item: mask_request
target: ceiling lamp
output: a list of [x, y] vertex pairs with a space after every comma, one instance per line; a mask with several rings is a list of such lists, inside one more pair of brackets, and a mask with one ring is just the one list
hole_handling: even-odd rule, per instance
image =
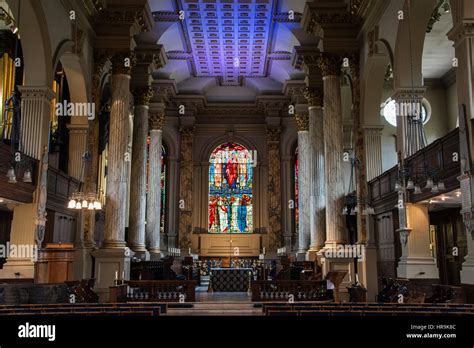
[[412, 179], [408, 179], [406, 189], [410, 190], [414, 189], [414, 183]]
[[439, 191], [438, 185], [434, 185], [431, 190], [432, 193], [438, 193]]
[[76, 191], [70, 196], [67, 207], [70, 209], [81, 210], [81, 209], [90, 210], [102, 210], [102, 205], [96, 193], [84, 193], [82, 190], [83, 184], [83, 180], [85, 169], [86, 163], [90, 161], [91, 157], [89, 152], [85, 152], [82, 158], [83, 160], [81, 171], [80, 183]]
[[449, 14], [451, 12], [451, 8], [449, 2], [450, 1], [445, 0], [442, 6], [443, 10], [445, 14]]
[[402, 187], [400, 181], [396, 181], [395, 186], [395, 191], [401, 191], [402, 189]]
[[427, 182], [425, 188], [428, 189], [432, 189], [434, 185], [433, 179], [429, 178], [428, 177]]
[[422, 193], [421, 189], [419, 185], [416, 185], [414, 190], [414, 194], [420, 194]]
[[445, 191], [446, 189], [445, 185], [443, 181], [439, 181], [437, 185], [439, 190], [441, 191]]

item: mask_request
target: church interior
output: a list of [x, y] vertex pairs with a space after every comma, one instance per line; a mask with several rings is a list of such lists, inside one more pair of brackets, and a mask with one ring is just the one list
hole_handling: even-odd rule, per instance
[[474, 172], [473, 35], [474, 5], [468, 0], [0, 0], [0, 317], [12, 315], [21, 308], [27, 314], [72, 313], [149, 316], [189, 315], [336, 315], [371, 316], [389, 308], [393, 317], [402, 312], [453, 312], [461, 316], [474, 315]]

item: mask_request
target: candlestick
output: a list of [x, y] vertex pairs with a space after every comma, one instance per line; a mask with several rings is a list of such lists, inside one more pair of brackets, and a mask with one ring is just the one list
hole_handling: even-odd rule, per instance
[[359, 281], [359, 278], [357, 272], [356, 274], [356, 283], [360, 282]]
[[115, 271], [115, 280], [119, 279], [118, 278], [118, 271]]
[[125, 272], [123, 269], [122, 271], [122, 280], [123, 280], [125, 276]]
[[265, 254], [265, 247], [263, 247], [263, 254]]

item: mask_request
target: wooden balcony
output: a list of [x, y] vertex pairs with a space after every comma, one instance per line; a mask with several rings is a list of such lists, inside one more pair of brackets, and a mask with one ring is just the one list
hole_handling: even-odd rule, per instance
[[[446, 188], [445, 193], [461, 187], [457, 178], [460, 174], [460, 162], [453, 161], [453, 153], [459, 153], [459, 129], [457, 128], [445, 136], [435, 141], [423, 149], [406, 159], [405, 163], [412, 173], [423, 168], [425, 163], [429, 169], [435, 173], [434, 178], [435, 182], [442, 180]], [[395, 184], [398, 179], [398, 165], [390, 169], [368, 183], [369, 189], [369, 197], [377, 214], [395, 209], [398, 198], [397, 192], [395, 190]], [[418, 180], [415, 183], [420, 185], [423, 193], [414, 195], [412, 190], [409, 191], [408, 201], [414, 203], [425, 200], [438, 195], [443, 192], [433, 193], [427, 189], [423, 190], [426, 185], [426, 177], [422, 181]], [[413, 174], [411, 179], [416, 179], [416, 174]]]
[[38, 174], [39, 161], [26, 155], [22, 154], [24, 160], [28, 161], [30, 166], [33, 183], [24, 183], [22, 180], [24, 171], [20, 170], [17, 174], [17, 184], [9, 183], [6, 175], [12, 164], [12, 155], [10, 146], [2, 143], [0, 143], [0, 197], [4, 199], [10, 200], [23, 203], [33, 203], [33, 194], [36, 189]]

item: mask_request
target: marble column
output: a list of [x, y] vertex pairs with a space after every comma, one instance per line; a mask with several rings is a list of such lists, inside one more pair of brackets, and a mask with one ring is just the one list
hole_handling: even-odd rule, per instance
[[396, 103], [397, 137], [397, 151], [401, 151], [405, 158], [407, 158], [426, 146], [424, 138], [423, 122], [421, 116], [423, 94], [424, 94], [427, 88], [421, 87], [404, 87], [397, 89], [395, 93], [392, 97]]
[[458, 67], [455, 68], [456, 74], [456, 81], [458, 110], [460, 110], [459, 119], [460, 141], [460, 154], [459, 154], [461, 165], [460, 175], [458, 178], [461, 187], [462, 207], [461, 212], [465, 228], [467, 247], [467, 253], [462, 264], [461, 277], [461, 284], [474, 284], [474, 173], [473, 169], [474, 161], [474, 131], [472, 121], [471, 123], [474, 112], [473, 96], [474, 84], [474, 37], [472, 34], [472, 19], [474, 16], [474, 8], [470, 2], [458, 0], [459, 1], [451, 1], [454, 25], [447, 37], [454, 42], [455, 52], [455, 56], [458, 61]]
[[148, 157], [149, 161], [148, 192], [146, 200], [147, 205], [146, 216], [146, 244], [152, 258], [161, 258], [163, 252], [161, 248], [160, 222], [161, 218], [161, 168], [162, 146], [162, 128], [165, 116], [163, 111], [157, 112], [150, 112], [149, 119], [149, 128], [150, 140]]
[[270, 231], [268, 248], [270, 252], [276, 252], [281, 245], [281, 217], [282, 213], [281, 204], [280, 156], [280, 142], [281, 128], [267, 128], [267, 156], [271, 159], [268, 163], [268, 216]]
[[110, 121], [107, 176], [106, 207], [104, 248], [121, 248], [126, 247], [125, 238], [125, 229], [127, 186], [127, 164], [125, 160], [127, 155], [128, 141], [127, 131], [129, 119], [130, 69], [124, 66], [124, 60], [128, 57], [127, 53], [112, 56], [111, 97]]
[[295, 205], [294, 190], [294, 158], [291, 156], [283, 156], [281, 162], [281, 182], [283, 183], [282, 200], [283, 207], [282, 211], [283, 237], [283, 245], [288, 252], [296, 252], [294, 243], [295, 239], [294, 237], [297, 232], [294, 228], [295, 221], [293, 221]]
[[323, 103], [323, 93], [321, 89], [313, 88], [307, 88], [305, 92], [305, 96], [308, 101], [309, 119], [309, 135], [311, 164], [310, 173], [310, 251], [313, 255], [309, 259], [314, 259], [315, 253], [323, 247], [326, 239], [325, 192], [324, 151], [324, 139], [323, 126], [324, 124], [322, 107]]
[[383, 169], [382, 156], [381, 137], [383, 129], [383, 126], [373, 125], [375, 126], [363, 126], [364, 132], [365, 144], [367, 167], [367, 181], [370, 181], [383, 173]]
[[178, 191], [179, 183], [179, 160], [177, 157], [173, 157], [169, 156], [168, 159], [168, 186], [169, 190], [167, 196], [168, 201], [167, 205], [169, 208], [167, 212], [167, 243], [168, 247], [177, 247], [177, 230], [178, 230], [176, 225], [177, 209], [179, 209], [179, 189]]
[[149, 103], [154, 91], [148, 86], [143, 86], [133, 89], [134, 100], [135, 102], [133, 126], [132, 153], [131, 164], [130, 191], [130, 205], [129, 222], [128, 245], [138, 256], [146, 258], [145, 233], [146, 211], [146, 184], [147, 162], [148, 115], [149, 109]]
[[296, 119], [298, 130], [298, 243], [298, 254], [303, 254], [305, 255], [309, 247], [310, 237], [310, 213], [310, 180], [311, 158], [311, 154], [309, 134], [309, 118], [307, 114], [300, 113], [296, 115]]
[[343, 244], [347, 243], [347, 232], [345, 224], [345, 219], [342, 213], [345, 202], [343, 167], [343, 131], [340, 76], [342, 63], [342, 59], [336, 55], [325, 54], [320, 57], [320, 67], [323, 75], [324, 95], [324, 120], [323, 129], [324, 137], [326, 200], [326, 238], [325, 247], [329, 248], [334, 247], [338, 244]]
[[179, 190], [180, 194], [179, 199], [179, 248], [186, 251], [191, 245], [192, 221], [193, 178], [193, 157], [192, 153], [194, 134], [194, 126], [188, 125], [190, 126], [181, 126], [180, 131], [180, 177]]
[[71, 176], [79, 180], [84, 180], [86, 173], [83, 173], [84, 177], [81, 179], [81, 175], [83, 160], [82, 158], [86, 149], [87, 138], [88, 130], [88, 124], [68, 124], [67, 127], [69, 130], [69, 151], [68, 174]]

